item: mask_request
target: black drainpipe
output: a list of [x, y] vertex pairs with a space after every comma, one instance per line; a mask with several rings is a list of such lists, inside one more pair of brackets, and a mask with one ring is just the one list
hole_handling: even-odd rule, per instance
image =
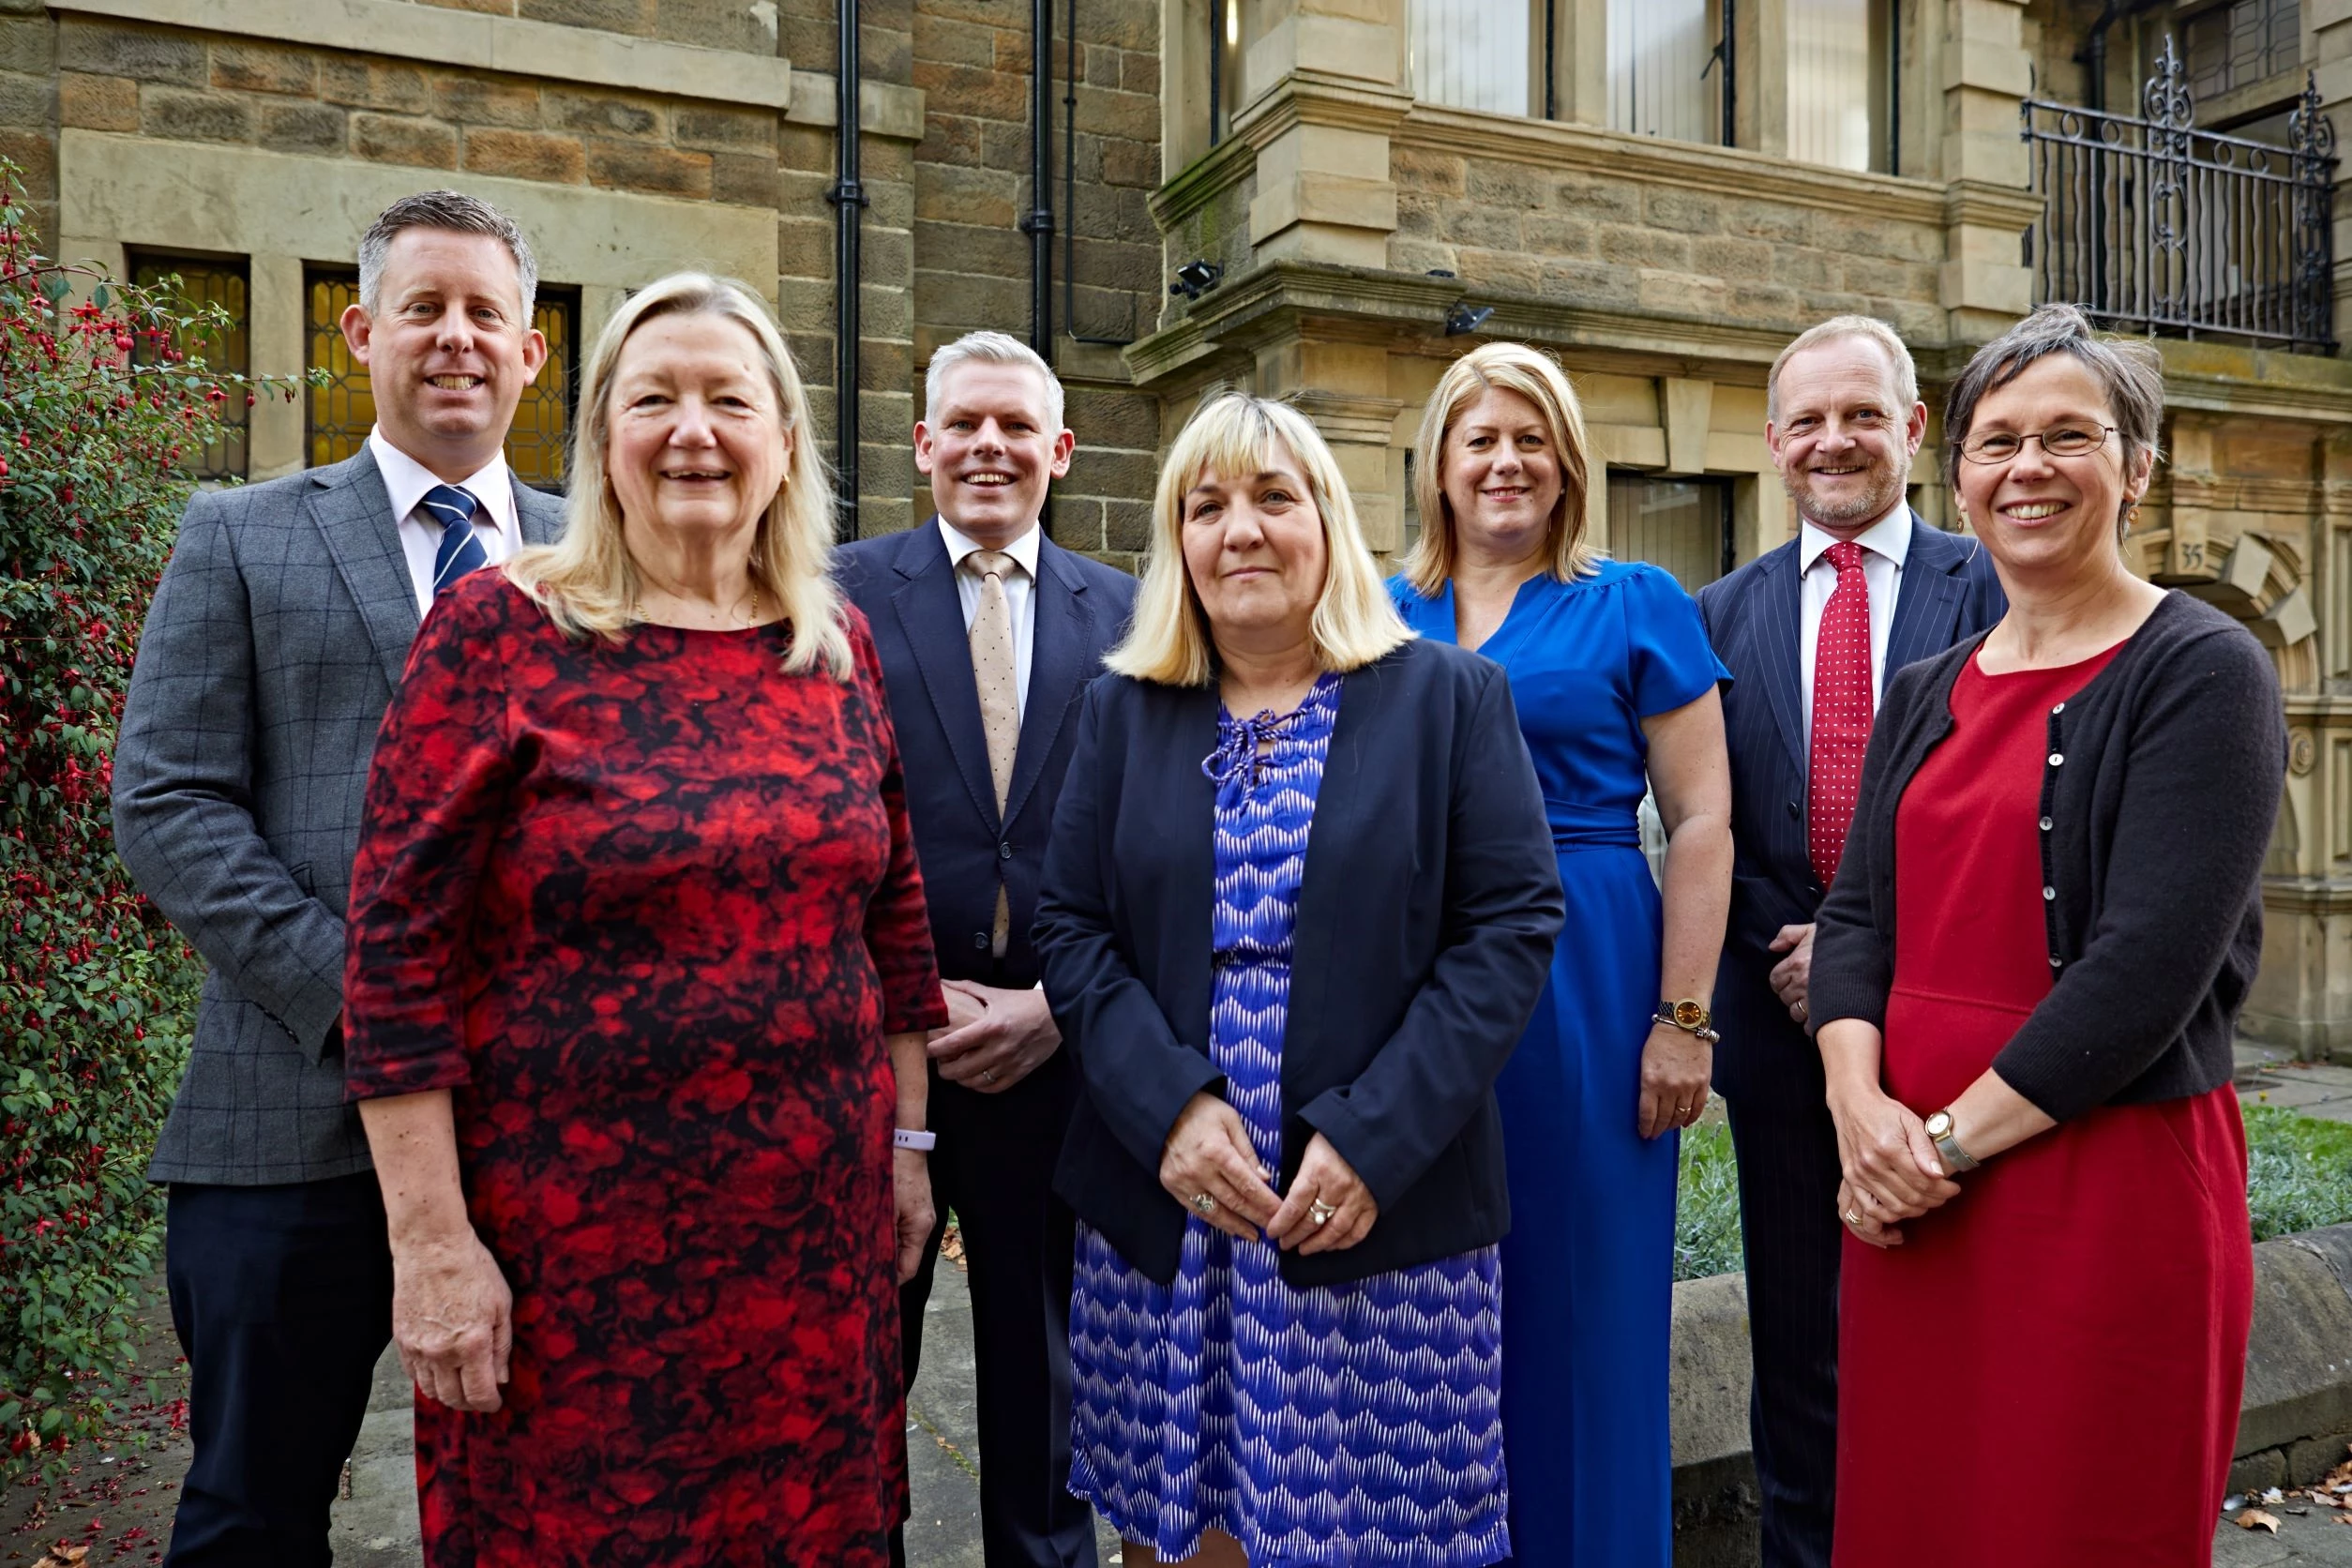
[[1065, 45], [1065, 58], [1063, 209], [1072, 214], [1072, 222], [1063, 228], [1063, 270], [1064, 331], [1077, 342], [1094, 345], [1124, 347], [1134, 339], [1093, 336], [1078, 332], [1075, 297], [1075, 144], [1076, 86], [1078, 65], [1078, 0], [1069, 0]]
[[860, 311], [862, 215], [867, 202], [861, 182], [859, 23], [857, 0], [837, 0], [839, 38], [837, 79], [838, 178], [826, 199], [837, 207], [837, 326], [836, 330], [837, 538], [852, 539], [859, 537], [859, 395], [862, 332]]
[[1032, 259], [1031, 347], [1050, 364], [1053, 358], [1051, 288], [1051, 254], [1054, 217], [1050, 204], [1051, 159], [1051, 0], [1033, 0], [1032, 210], [1021, 218], [1018, 227], [1031, 238]]

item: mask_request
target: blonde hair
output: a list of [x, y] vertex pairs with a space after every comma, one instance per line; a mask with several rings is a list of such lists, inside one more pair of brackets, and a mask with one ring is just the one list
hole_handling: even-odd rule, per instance
[[1204, 610], [1192, 583], [1183, 547], [1184, 499], [1204, 475], [1243, 478], [1265, 472], [1287, 455], [1298, 463], [1320, 520], [1327, 557], [1324, 583], [1313, 613], [1310, 631], [1319, 670], [1344, 672], [1368, 665], [1414, 637], [1390, 601], [1362, 531], [1349, 490], [1328, 446], [1308, 418], [1287, 405], [1236, 392], [1218, 396], [1201, 407], [1178, 436], [1161, 469], [1154, 498], [1152, 546], [1129, 632], [1104, 661], [1108, 670], [1143, 681], [1180, 686], [1206, 686], [1214, 676], [1214, 647]]
[[597, 635], [618, 642], [631, 623], [641, 578], [624, 540], [623, 515], [606, 469], [611, 431], [607, 395], [623, 349], [636, 329], [662, 316], [711, 315], [739, 324], [756, 343], [778, 399], [789, 455], [783, 483], [759, 520], [749, 565], [752, 580], [777, 601], [791, 632], [785, 670], [803, 673], [822, 664], [837, 680], [850, 677], [852, 658], [838, 596], [829, 575], [835, 505], [811, 432], [807, 399], [796, 368], [761, 300], [743, 282], [688, 271], [663, 278], [632, 294], [600, 332], [583, 366], [570, 465], [565, 532], [556, 545], [523, 550], [505, 564], [505, 575], [537, 600], [558, 626], [574, 636]]
[[1830, 318], [1802, 332], [1778, 354], [1768, 373], [1768, 422], [1778, 423], [1777, 382], [1787, 362], [1797, 354], [1825, 342], [1846, 339], [1862, 339], [1877, 345], [1888, 359], [1898, 410], [1889, 411], [1902, 418], [1919, 402], [1916, 367], [1907, 345], [1891, 325], [1876, 318], [1854, 313]]
[[1446, 437], [1470, 405], [1491, 389], [1515, 393], [1534, 405], [1561, 467], [1562, 492], [1548, 525], [1548, 576], [1564, 582], [1596, 570], [1601, 556], [1585, 539], [1589, 475], [1586, 433], [1580, 405], [1565, 372], [1551, 356], [1526, 344], [1498, 340], [1481, 345], [1449, 366], [1427, 402], [1418, 434], [1414, 490], [1422, 532], [1403, 565], [1405, 579], [1425, 597], [1436, 595], [1455, 571], [1458, 549], [1453, 514], [1441, 488]]

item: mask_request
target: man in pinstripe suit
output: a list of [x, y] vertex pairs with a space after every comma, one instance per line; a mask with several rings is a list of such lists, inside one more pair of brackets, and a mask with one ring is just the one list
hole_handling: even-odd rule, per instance
[[[1842, 673], [1851, 679], [1856, 715], [1867, 716], [1892, 672], [1991, 626], [2006, 607], [1988, 558], [1975, 540], [1933, 530], [1906, 503], [1906, 484], [1927, 423], [1909, 354], [1892, 329], [1872, 318], [1847, 315], [1819, 324], [1796, 339], [1773, 364], [1768, 392], [1768, 443], [1801, 521], [1799, 535], [1701, 591], [1698, 604], [1716, 651], [1736, 677], [1724, 702], [1734, 792], [1735, 873], [1726, 942], [1717, 983], [1715, 1086], [1726, 1097], [1739, 1164], [1754, 1365], [1752, 1440], [1763, 1504], [1762, 1561], [1770, 1568], [1829, 1568], [1835, 1461], [1839, 1148], [1826, 1104], [1823, 1068], [1805, 1027], [1813, 916], [1842, 845], [1851, 796], [1815, 789], [1814, 751], [1834, 745], [1850, 761], [1854, 734], [1817, 728], [1817, 690]], [[1867, 671], [1859, 633], [1867, 617]]]
[[415, 630], [441, 586], [558, 531], [562, 505], [517, 483], [500, 454], [519, 400], [547, 354], [530, 321], [536, 264], [513, 221], [473, 198], [440, 190], [396, 202], [360, 240], [360, 298], [340, 325], [370, 378], [378, 422], [361, 453], [339, 464], [192, 499], [144, 626], [116, 752], [113, 801], [120, 853], [145, 891], [208, 961], [189, 1063], [148, 1175], [169, 1184], [167, 1272], [174, 1326], [190, 1365], [193, 1462], [179, 1500], [167, 1565], [326, 1565], [329, 1503], [365, 1410], [372, 1366], [388, 1340], [395, 1285], [381, 1196], [339, 1061], [344, 912], [372, 744]]

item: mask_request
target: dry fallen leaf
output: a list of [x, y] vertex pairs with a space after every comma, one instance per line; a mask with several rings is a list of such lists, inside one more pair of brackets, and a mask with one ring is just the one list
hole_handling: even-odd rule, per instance
[[2249, 1530], [2259, 1529], [2267, 1530], [2275, 1535], [2281, 1528], [2280, 1522], [2275, 1516], [2261, 1509], [2249, 1508], [2237, 1515], [2234, 1521], [2239, 1528]]
[[88, 1554], [89, 1548], [86, 1545], [60, 1544], [35, 1564], [35, 1568], [80, 1568]]

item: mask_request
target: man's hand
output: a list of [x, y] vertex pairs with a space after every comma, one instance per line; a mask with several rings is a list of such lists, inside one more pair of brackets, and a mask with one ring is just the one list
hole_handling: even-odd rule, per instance
[[459, 1239], [394, 1246], [393, 1331], [402, 1364], [421, 1394], [455, 1410], [488, 1412], [501, 1409], [500, 1386], [509, 1381], [513, 1294], [497, 1263], [470, 1228]]
[[893, 1158], [895, 1242], [897, 1283], [902, 1286], [912, 1280], [918, 1271], [937, 1220], [928, 1175], [927, 1153], [919, 1151], [897, 1149]]
[[1769, 981], [1775, 994], [1800, 1026], [1809, 1019], [1809, 986], [1810, 967], [1816, 927], [1809, 924], [1783, 926], [1769, 945], [1770, 951], [1787, 955], [1770, 972]]
[[951, 1026], [931, 1037], [927, 1048], [943, 1079], [983, 1093], [1002, 1093], [1017, 1084], [1058, 1050], [1062, 1039], [1041, 989], [1003, 989], [959, 980], [942, 981], [942, 991], [951, 1014]]

